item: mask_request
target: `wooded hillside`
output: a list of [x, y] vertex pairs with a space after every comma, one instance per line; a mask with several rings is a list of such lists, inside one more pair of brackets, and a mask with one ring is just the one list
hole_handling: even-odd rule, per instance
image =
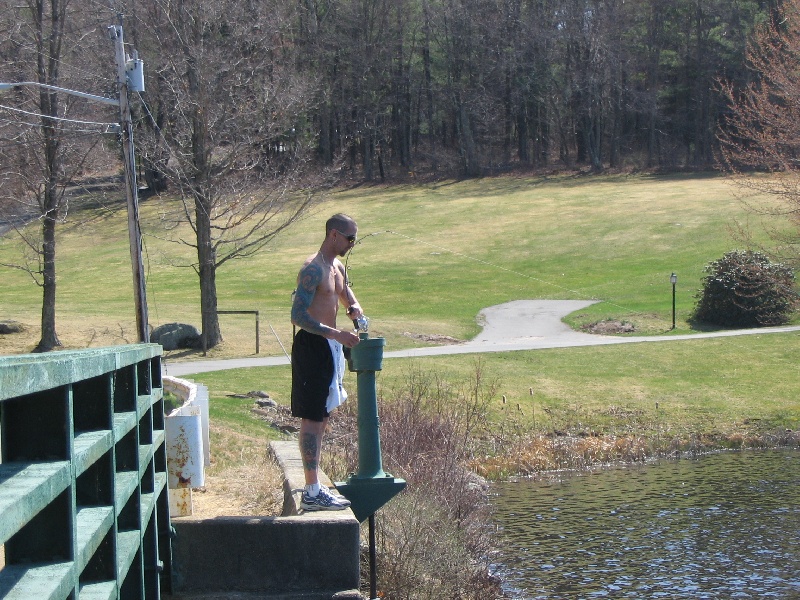
[[[743, 86], [751, 78], [743, 60], [749, 34], [779, 6], [779, 0], [394, 0], [203, 0], [185, 1], [145, 0], [99, 5], [89, 0], [74, 0], [64, 4], [65, 47], [60, 49], [59, 84], [88, 86], [92, 79], [109, 90], [114, 76], [113, 55], [102, 23], [114, 24], [123, 13], [127, 41], [144, 59], [147, 91], [137, 112], [141, 158], [150, 186], [158, 185], [162, 163], [179, 155], [202, 162], [227, 145], [249, 145], [244, 162], [281, 173], [296, 153], [309, 148], [316, 164], [347, 167], [358, 179], [371, 180], [409, 175], [478, 176], [518, 168], [590, 166], [594, 171], [606, 168], [710, 168], [715, 162], [716, 131], [728, 108], [716, 82], [721, 78]], [[48, 2], [11, 3], [3, 0], [5, 25], [0, 32], [1, 80], [36, 80], [37, 66], [21, 16]]]

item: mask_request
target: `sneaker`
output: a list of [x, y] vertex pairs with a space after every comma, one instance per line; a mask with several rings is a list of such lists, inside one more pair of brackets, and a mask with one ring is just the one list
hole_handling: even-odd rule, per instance
[[325, 484], [320, 484], [320, 489], [327, 492], [346, 506], [350, 506], [351, 502], [334, 488], [330, 488], [324, 485]]
[[319, 494], [314, 497], [310, 496], [306, 491], [303, 491], [300, 506], [304, 511], [335, 510], [342, 510], [349, 507], [349, 501], [339, 499], [326, 490], [321, 488]]

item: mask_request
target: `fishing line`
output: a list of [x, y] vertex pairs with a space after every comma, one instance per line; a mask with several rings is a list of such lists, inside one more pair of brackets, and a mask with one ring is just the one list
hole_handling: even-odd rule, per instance
[[392, 234], [416, 243], [425, 245], [461, 258], [510, 273], [572, 294], [583, 300], [589, 300], [598, 301], [632, 314], [643, 314], [627, 307], [602, 299], [586, 295], [578, 291], [546, 281], [540, 278], [524, 273], [478, 258], [411, 236], [392, 230], [384, 230], [368, 234], [357, 240], [348, 253], [345, 262], [346, 285], [353, 287], [348, 273], [350, 257], [355, 247], [361, 244], [363, 240], [369, 237], [384, 234]]
[[[156, 296], [155, 289], [155, 285], [151, 283], [152, 268], [151, 263], [151, 259], [145, 236], [141, 234], [141, 229], [139, 229], [139, 234], [141, 242], [142, 251], [143, 251], [147, 267], [146, 266], [145, 283], [145, 294], [147, 295], [148, 286], [150, 291], [150, 297], [153, 301], [148, 303], [153, 309], [153, 319], [150, 318], [150, 312], [148, 306], [148, 321], [158, 322], [160, 319], [159, 306], [159, 302]], [[151, 326], [147, 322], [146, 327]]]

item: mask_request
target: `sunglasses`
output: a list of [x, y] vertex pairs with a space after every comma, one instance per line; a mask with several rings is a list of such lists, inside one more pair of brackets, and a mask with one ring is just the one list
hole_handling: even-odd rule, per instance
[[334, 230], [336, 231], [346, 239], [350, 243], [354, 243], [356, 240], [356, 236], [355, 234], [351, 235], [346, 235], [342, 232], [338, 230]]

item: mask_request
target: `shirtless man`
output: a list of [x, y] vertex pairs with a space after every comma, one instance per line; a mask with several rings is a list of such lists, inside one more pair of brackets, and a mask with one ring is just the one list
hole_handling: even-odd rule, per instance
[[299, 273], [291, 313], [291, 320], [299, 329], [292, 344], [292, 387], [291, 402], [292, 414], [301, 419], [299, 442], [304, 469], [306, 486], [302, 496], [301, 507], [305, 510], [342, 510], [351, 503], [319, 483], [318, 474], [322, 440], [330, 412], [347, 397], [341, 386], [344, 360], [342, 347], [353, 348], [360, 340], [351, 328], [339, 329], [335, 324], [340, 302], [345, 306], [350, 320], [357, 319], [363, 312], [351, 289], [346, 284], [345, 269], [338, 257], [343, 257], [354, 246], [358, 227], [352, 218], [343, 214], [336, 214], [327, 220], [325, 238], [318, 252], [307, 258]]

